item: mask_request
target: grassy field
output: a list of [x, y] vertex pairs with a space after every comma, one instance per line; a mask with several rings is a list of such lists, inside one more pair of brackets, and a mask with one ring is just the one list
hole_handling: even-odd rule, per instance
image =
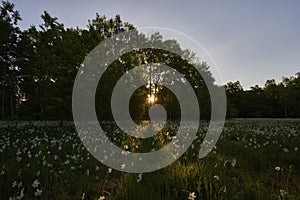
[[[166, 199], [300, 199], [300, 119], [240, 119], [227, 121], [222, 134], [215, 148], [203, 159], [197, 158], [201, 142], [207, 128], [207, 122], [202, 122], [199, 131], [199, 137], [181, 158], [166, 168], [154, 172], [142, 174], [131, 174], [117, 171], [102, 164], [90, 155], [81, 142], [72, 123], [66, 123], [61, 128], [57, 122], [0, 122], [0, 199], [117, 199], [147, 199], [151, 200]], [[114, 142], [121, 147], [125, 145], [129, 150], [134, 151], [140, 146], [139, 151], [146, 151], [150, 144], [154, 144], [157, 149], [170, 141], [176, 132], [177, 124], [169, 125], [150, 143], [143, 146], [140, 141], [127, 138], [117, 131], [113, 124], [105, 123], [105, 128], [110, 136], [117, 138]]]

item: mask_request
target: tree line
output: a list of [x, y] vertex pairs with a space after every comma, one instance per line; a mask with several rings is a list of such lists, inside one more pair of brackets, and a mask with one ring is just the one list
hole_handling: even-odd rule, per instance
[[[89, 52], [100, 43], [106, 39], [121, 32], [132, 30], [136, 30], [132, 24], [122, 21], [120, 15], [110, 18], [96, 14], [95, 18], [88, 21], [87, 28], [66, 28], [63, 23], [59, 22], [57, 17], [52, 17], [46, 10], [41, 16], [43, 23], [38, 26], [32, 26], [25, 30], [21, 30], [17, 23], [21, 21], [21, 16], [12, 3], [3, 1], [0, 9], [0, 42], [1, 46], [0, 53], [0, 105], [1, 119], [39, 119], [72, 120], [72, 91], [74, 80], [83, 61]], [[214, 80], [206, 62], [201, 61], [195, 57], [194, 53], [188, 50], [181, 49], [176, 40], [164, 40], [159, 33], [154, 33], [149, 37], [137, 32], [137, 42], [146, 43], [151, 40], [170, 46], [183, 54], [184, 58], [170, 52], [154, 49], [138, 49], [123, 55], [111, 64], [101, 78], [97, 89], [95, 106], [99, 118], [105, 120], [112, 119], [110, 100], [113, 87], [122, 75], [135, 66], [147, 63], [165, 64], [183, 73], [193, 87], [199, 100], [202, 117], [209, 118], [210, 114], [210, 102], [207, 84], [212, 84], [216, 88], [221, 87], [214, 84]], [[229, 83], [225, 85], [228, 103], [228, 117], [299, 117], [300, 110], [299, 101], [299, 73], [294, 77], [284, 78], [282, 83], [276, 84], [274, 80], [267, 81], [266, 85], [262, 88], [258, 86], [253, 87], [249, 90], [244, 90], [239, 82]], [[169, 89], [150, 83], [149, 85], [136, 90], [130, 102], [130, 113], [133, 118], [140, 119], [147, 118], [147, 111], [151, 105], [148, 100], [149, 94], [154, 94], [160, 103], [166, 107], [169, 119], [178, 119], [180, 115], [180, 108], [175, 96]], [[207, 83], [193, 66], [200, 68], [206, 78]], [[152, 75], [154, 79], [159, 77], [159, 73], [155, 73], [154, 65]]]
[[300, 71], [294, 75], [296, 76], [287, 77], [283, 77], [281, 82], [277, 84], [274, 79], [268, 80], [266, 81], [264, 86], [260, 87], [257, 85], [251, 87], [250, 90], [244, 90], [239, 81], [234, 82], [230, 82], [225, 85], [227, 98], [227, 113], [228, 117], [238, 117], [243, 118], [248, 117], [281, 118], [300, 118]]

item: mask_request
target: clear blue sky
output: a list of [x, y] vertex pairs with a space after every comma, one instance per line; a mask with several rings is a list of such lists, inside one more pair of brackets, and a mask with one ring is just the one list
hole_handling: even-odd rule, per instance
[[45, 9], [53, 16], [58, 17], [60, 22], [64, 23], [66, 27], [74, 27], [78, 26], [82, 28], [86, 27], [88, 19], [93, 19], [96, 12], [107, 17], [113, 17], [117, 14], [120, 14], [123, 21], [127, 21], [133, 24], [137, 27], [161, 27], [173, 29], [184, 33], [188, 35], [204, 46], [218, 66], [224, 82], [240, 80], [244, 88], [248, 88], [256, 84], [263, 85], [267, 79], [275, 78], [276, 81], [280, 81], [283, 76], [291, 76], [300, 70], [300, 1], [296, 0], [279, 1], [279, 0], [223, 1], [200, 1], [159, 0], [145, 1], [139, 0], [117, 1], [109, 0], [105, 1], [99, 0], [82, 1], [76, 0], [63, 1], [55, 0], [46, 1], [28, 0], [12, 0], [24, 20], [19, 24], [24, 30], [32, 24], [37, 25], [42, 23], [40, 16]]

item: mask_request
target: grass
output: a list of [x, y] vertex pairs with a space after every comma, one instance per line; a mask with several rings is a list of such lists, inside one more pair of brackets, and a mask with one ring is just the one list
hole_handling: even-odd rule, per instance
[[[0, 185], [1, 199], [123, 199], [193, 199], [193, 195], [198, 199], [300, 199], [300, 149], [300, 119], [282, 120], [242, 119], [244, 120], [230, 120], [226, 122], [223, 132], [215, 148], [203, 160], [197, 157], [201, 143], [208, 123], [203, 123], [199, 131], [199, 137], [183, 156], [175, 162], [163, 169], [154, 172], [142, 174], [133, 174], [116, 171], [102, 164], [90, 155], [81, 142], [72, 123], [67, 123], [61, 128], [58, 123], [54, 122], [41, 123], [37, 122], [0, 122]], [[157, 149], [171, 140], [168, 136], [176, 133], [176, 124], [170, 125], [151, 141], [141, 141], [122, 135], [112, 123], [106, 123], [106, 129], [110, 138], [115, 138], [114, 143], [121, 147], [126, 144], [131, 151], [149, 151], [152, 142]]]

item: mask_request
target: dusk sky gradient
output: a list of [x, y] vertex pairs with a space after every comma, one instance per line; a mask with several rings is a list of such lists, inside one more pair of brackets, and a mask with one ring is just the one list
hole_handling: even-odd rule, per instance
[[45, 9], [53, 16], [58, 17], [60, 23], [64, 23], [65, 27], [76, 27], [85, 28], [88, 23], [88, 19], [94, 19], [97, 11], [100, 15], [105, 15], [110, 18], [120, 13], [122, 20], [131, 23], [137, 27], [160, 27], [172, 29], [182, 32], [195, 40], [203, 46], [208, 52], [218, 67], [224, 82], [234, 81], [239, 80], [246, 89], [256, 84], [263, 86], [266, 80], [274, 78], [278, 82], [284, 76], [291, 76], [300, 71], [300, 1], [294, 0], [281, 1], [277, 0], [232, 1], [180, 1], [176, 0], [162, 1], [155, 0], [149, 1], [103, 1], [99, 0], [85, 1], [74, 0], [72, 1], [65, 1], [53, 0], [49, 1], [19, 0], [11, 1], [16, 5], [16, 9], [20, 11], [23, 21], [19, 24], [22, 29], [26, 29], [31, 25], [37, 25], [42, 24], [41, 15]]

